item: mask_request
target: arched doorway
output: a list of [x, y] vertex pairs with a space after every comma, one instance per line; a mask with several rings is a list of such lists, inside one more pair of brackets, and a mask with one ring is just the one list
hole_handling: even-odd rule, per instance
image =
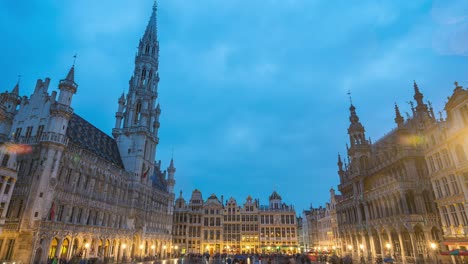
[[35, 253], [34, 262], [32, 263], [36, 264], [40, 264], [41, 262], [42, 252], [42, 250], [43, 252], [42, 247], [38, 247], [36, 250], [36, 255]]
[[376, 230], [372, 228], [371, 235], [373, 239], [373, 242], [375, 251], [375, 255], [378, 257], [382, 257], [381, 244], [380, 239]]
[[99, 239], [98, 244], [98, 248], [97, 253], [98, 251], [98, 256], [102, 256], [102, 255], [104, 251], [103, 243], [102, 239]]
[[59, 243], [57, 238], [54, 238], [51, 242], [50, 246], [49, 251], [48, 257], [51, 258], [53, 258], [58, 255], [57, 249], [58, 245], [58, 243]]
[[69, 248], [70, 243], [67, 237], [63, 242], [62, 245], [60, 253], [60, 258], [66, 258], [67, 256], [67, 255]]

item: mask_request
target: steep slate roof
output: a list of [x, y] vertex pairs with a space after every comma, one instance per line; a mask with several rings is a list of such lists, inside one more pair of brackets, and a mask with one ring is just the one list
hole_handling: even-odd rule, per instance
[[269, 198], [269, 200], [271, 200], [275, 199], [280, 200], [282, 199], [280, 195], [279, 195], [275, 190]]
[[151, 178], [152, 182], [154, 187], [158, 188], [158, 189], [163, 191], [167, 191], [167, 185], [166, 181], [164, 177], [164, 174], [159, 172], [159, 173], [155, 171], [155, 172]]
[[69, 138], [69, 141], [87, 150], [112, 163], [119, 167], [124, 168], [116, 142], [113, 138], [109, 136], [79, 116], [74, 113], [69, 122], [68, 128], [66, 134]]

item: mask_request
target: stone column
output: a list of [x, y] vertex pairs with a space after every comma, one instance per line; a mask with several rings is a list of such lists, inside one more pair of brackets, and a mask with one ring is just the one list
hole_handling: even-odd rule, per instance
[[400, 194], [401, 202], [403, 205], [403, 214], [409, 214], [409, 211], [405, 195], [402, 191]]
[[55, 256], [57, 256], [57, 258], [60, 258], [61, 257], [61, 253], [62, 249], [63, 239], [60, 239], [58, 243], [56, 251]]
[[413, 256], [416, 260], [417, 254], [415, 242], [416, 244], [416, 242], [414, 234], [415, 233], [409, 232], [409, 234], [411, 242], [413, 254]]
[[398, 232], [398, 236], [400, 245], [401, 251], [402, 262], [405, 263], [406, 263], [406, 253], [401, 232]]
[[382, 237], [380, 233], [377, 233], [377, 234], [379, 238], [380, 250], [380, 254], [382, 258], [383, 258], [385, 254], [385, 250], [386, 250], [384, 246], [385, 245], [382, 239]]
[[368, 223], [371, 217], [370, 218], [369, 204], [367, 203], [365, 203], [364, 208], [365, 213], [366, 223]]
[[372, 232], [370, 232], [369, 241], [370, 239], [370, 248], [372, 260], [374, 261], [376, 257], [377, 251], [376, 253], [374, 238], [372, 234]]

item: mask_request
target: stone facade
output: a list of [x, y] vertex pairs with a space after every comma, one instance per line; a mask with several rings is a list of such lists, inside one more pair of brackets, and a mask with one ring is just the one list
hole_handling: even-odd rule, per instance
[[303, 232], [303, 242], [305, 251], [325, 251], [329, 252], [334, 251], [339, 253], [340, 249], [338, 226], [338, 222], [336, 210], [336, 205], [340, 200], [341, 196], [336, 194], [333, 188], [330, 191], [330, 200], [325, 205], [325, 207], [312, 208], [303, 211], [303, 217], [306, 221], [303, 220], [302, 226]]
[[336, 206], [342, 254], [350, 254], [356, 259], [363, 259], [369, 261], [373, 261], [378, 257], [389, 255], [404, 263], [413, 263], [418, 262], [431, 263], [431, 256], [430, 241], [440, 241], [440, 223], [435, 204], [428, 170], [425, 161], [425, 153], [424, 134], [426, 129], [437, 123], [431, 106], [425, 103], [418, 86], [414, 82], [414, 98], [416, 102], [416, 107], [411, 101], [412, 109], [412, 115], [405, 121], [396, 105], [395, 108], [395, 120], [397, 127], [375, 143], [366, 138], [364, 127], [359, 120], [355, 107], [351, 103], [350, 112], [350, 125], [348, 131], [350, 144], [347, 148], [347, 162], [338, 157], [338, 163], [340, 183], [338, 188], [342, 195], [341, 200]]
[[317, 221], [318, 237], [317, 245], [318, 245], [317, 249], [320, 248], [320, 250], [329, 251], [336, 250], [339, 246], [338, 231], [338, 227], [336, 211], [336, 202], [337, 196], [335, 193], [334, 189], [330, 189], [330, 201], [326, 203], [325, 207], [320, 211], [319, 217]]
[[299, 249], [298, 245], [296, 216], [294, 208], [283, 203], [281, 198], [275, 191], [269, 198], [269, 205], [261, 206], [258, 199], [247, 198], [243, 206], [239, 206], [234, 198], [230, 198], [224, 203], [223, 198], [219, 199], [213, 194], [204, 202], [200, 191], [194, 190], [188, 205], [181, 196], [175, 201], [173, 228], [174, 249], [178, 249], [176, 254], [194, 253], [199, 254], [207, 252], [211, 254], [222, 253], [263, 253], [286, 252], [297, 252]]
[[318, 247], [319, 237], [319, 233], [318, 220], [323, 217], [324, 213], [324, 208], [322, 207], [314, 208], [312, 207], [308, 210], [304, 210], [302, 214], [303, 222], [302, 226], [303, 230], [304, 251], [309, 251], [315, 247]]
[[468, 247], [468, 220], [466, 210], [467, 210], [468, 188], [468, 161], [467, 157], [468, 149], [468, 91], [455, 83], [455, 88], [453, 92], [445, 106], [447, 117], [444, 121], [441, 116], [439, 121], [427, 129], [426, 136], [426, 143], [427, 147], [425, 155], [440, 217], [442, 224], [444, 246], [441, 247], [447, 246], [449, 250], [458, 249], [466, 250]]
[[171, 233], [174, 196], [173, 192], [175, 168], [172, 159], [169, 168], [163, 171], [160, 161], [155, 161], [160, 108], [154, 104], [157, 97], [159, 44], [157, 40], [156, 9], [155, 4], [149, 23], [141, 40], [135, 60], [135, 72], [131, 79], [128, 94], [119, 99], [113, 138], [98, 129], [75, 113], [72, 107], [72, 100], [78, 88], [75, 78], [75, 66], [71, 68], [66, 77], [59, 82], [59, 94], [55, 91], [49, 92], [50, 79], [38, 80], [32, 96], [19, 97], [19, 86], [15, 87], [12, 92], [1, 94], [3, 104], [0, 108], [0, 137], [4, 143], [18, 147], [27, 146], [28, 150], [17, 155], [15, 164], [8, 164], [9, 171], [2, 167], [0, 173], [4, 185], [7, 176], [14, 180], [14, 169], [18, 171], [17, 180], [6, 215], [5, 225], [0, 237], [0, 259], [15, 261], [23, 263], [44, 263], [48, 258], [55, 257], [70, 259], [74, 257], [97, 258], [105, 261], [118, 260], [165, 254], [172, 241]]

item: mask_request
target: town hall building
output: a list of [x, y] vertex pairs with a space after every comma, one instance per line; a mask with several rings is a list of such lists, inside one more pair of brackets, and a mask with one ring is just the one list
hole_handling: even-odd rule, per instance
[[0, 239], [0, 259], [28, 263], [46, 263], [46, 259], [55, 257], [69, 260], [73, 258], [95, 258], [105, 261], [124, 261], [134, 257], [167, 256], [172, 241], [171, 233], [174, 196], [175, 170], [173, 159], [166, 170], [157, 158], [160, 106], [155, 104], [158, 97], [159, 69], [159, 48], [156, 19], [157, 8], [155, 3], [148, 25], [139, 43], [134, 72], [130, 79], [129, 90], [119, 98], [115, 118], [115, 126], [110, 137], [73, 111], [73, 98], [79, 87], [79, 80], [75, 80], [75, 65], [70, 68], [66, 77], [59, 81], [58, 91], [50, 91], [50, 79], [38, 80], [33, 93], [30, 97], [20, 95], [19, 84], [10, 92], [0, 93], [0, 140], [3, 144], [0, 155], [1, 192], [9, 195], [1, 205], [0, 223], [4, 223]]

